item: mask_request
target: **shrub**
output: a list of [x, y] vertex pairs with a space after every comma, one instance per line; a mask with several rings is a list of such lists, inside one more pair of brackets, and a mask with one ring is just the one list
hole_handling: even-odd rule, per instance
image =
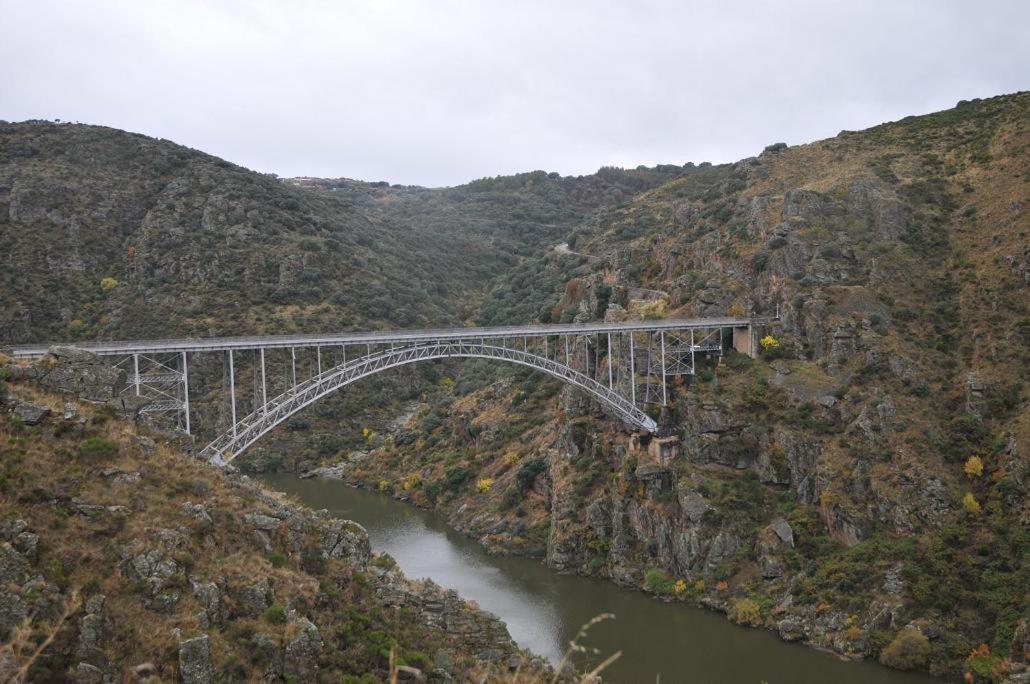
[[729, 617], [738, 624], [758, 627], [762, 625], [763, 621], [761, 613], [761, 606], [755, 601], [748, 598], [736, 601], [733, 605], [729, 613]]
[[983, 464], [982, 459], [974, 455], [969, 458], [965, 463], [964, 468], [964, 472], [967, 476], [979, 478], [983, 473]]
[[119, 282], [115, 278], [111, 277], [105, 277], [101, 279], [99, 284], [101, 291], [105, 293], [109, 292], [118, 286]]
[[547, 469], [547, 462], [542, 458], [536, 458], [524, 462], [520, 467], [516, 474], [516, 480], [519, 490], [525, 491], [532, 487], [538, 476]]
[[893, 640], [883, 651], [880, 656], [880, 662], [885, 665], [900, 670], [910, 670], [925, 667], [930, 654], [930, 647], [929, 640], [918, 629], [906, 628], [898, 633]]
[[115, 442], [99, 437], [91, 437], [82, 441], [78, 446], [78, 455], [80, 458], [97, 461], [107, 460], [117, 456], [119, 449], [119, 445]]
[[965, 662], [967, 673], [966, 681], [975, 681], [994, 682], [1003, 681], [1010, 671], [1009, 663], [1004, 659], [991, 653], [988, 644], [982, 644], [972, 651]]
[[971, 493], [967, 492], [962, 499], [962, 504], [965, 510], [972, 514], [977, 515], [981, 512], [981, 507], [975, 496]]
[[268, 559], [271, 565], [276, 568], [284, 567], [287, 559], [283, 553], [278, 552], [274, 552], [268, 555]]
[[267, 621], [272, 624], [286, 624], [287, 618], [285, 608], [279, 604], [273, 604], [265, 611], [264, 616]]
[[485, 478], [479, 479], [476, 483], [476, 491], [481, 494], [490, 492], [492, 490], [494, 483], [494, 478]]
[[674, 586], [674, 582], [664, 570], [660, 568], [651, 568], [645, 573], [644, 586], [646, 590], [661, 594], [670, 592]]
[[467, 468], [459, 466], [451, 466], [445, 470], [445, 482], [448, 489], [453, 492], [457, 492], [465, 482], [472, 474]]

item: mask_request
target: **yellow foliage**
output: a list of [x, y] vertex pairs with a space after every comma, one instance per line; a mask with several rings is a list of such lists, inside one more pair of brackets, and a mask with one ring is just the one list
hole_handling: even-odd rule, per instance
[[742, 599], [733, 604], [730, 613], [731, 619], [738, 624], [754, 626], [761, 626], [763, 622], [761, 614], [761, 609], [758, 603], [751, 599]]
[[381, 492], [385, 492], [389, 490], [390, 486], [389, 482], [385, 479], [381, 479], [378, 483], [378, 490]]
[[687, 588], [687, 584], [682, 578], [676, 581], [673, 587], [674, 593], [678, 596], [682, 596], [686, 592]]
[[417, 488], [421, 485], [421, 479], [420, 475], [416, 474], [412, 474], [407, 477], [403, 480], [402, 486], [403, 490], [407, 492]]
[[967, 492], [962, 499], [962, 504], [966, 511], [972, 514], [979, 514], [981, 511], [981, 507], [975, 496], [971, 493]]
[[780, 342], [776, 338], [771, 335], [767, 335], [760, 340], [760, 344], [763, 350], [767, 350], [776, 349], [780, 347]]
[[517, 463], [522, 459], [521, 455], [517, 452], [511, 452], [506, 454], [504, 458], [504, 463], [509, 466], [513, 465]]
[[728, 316], [736, 318], [742, 318], [746, 316], [746, 311], [743, 305], [738, 302], [734, 302], [730, 307], [728, 311]]
[[103, 277], [100, 282], [100, 289], [105, 293], [109, 292], [118, 286], [119, 282], [115, 278], [111, 277]]
[[447, 390], [451, 390], [454, 385], [454, 380], [451, 378], [446, 376], [441, 379], [441, 386]]
[[706, 587], [704, 580], [699, 579], [695, 581], [693, 585], [693, 589], [695, 593], [700, 594], [705, 591]]
[[641, 313], [644, 320], [652, 320], [665, 318], [668, 307], [668, 301], [664, 299], [660, 299], [648, 303], [642, 306]]
[[493, 478], [485, 478], [479, 479], [476, 483], [476, 489], [477, 493], [486, 493], [492, 490], [494, 483], [495, 482]]
[[982, 476], [983, 472], [983, 463], [981, 458], [976, 455], [972, 456], [965, 462], [964, 469], [965, 474], [970, 477], [974, 477], [978, 478]]

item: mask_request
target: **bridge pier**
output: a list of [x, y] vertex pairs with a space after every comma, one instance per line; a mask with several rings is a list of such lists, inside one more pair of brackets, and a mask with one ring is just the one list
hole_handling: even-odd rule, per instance
[[757, 358], [757, 345], [755, 344], [753, 327], [750, 323], [746, 326], [732, 327], [732, 345], [735, 351], [753, 358]]

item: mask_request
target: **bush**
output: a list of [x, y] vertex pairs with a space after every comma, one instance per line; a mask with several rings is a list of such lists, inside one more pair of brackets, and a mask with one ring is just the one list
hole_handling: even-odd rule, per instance
[[646, 590], [661, 594], [668, 593], [674, 589], [675, 583], [663, 569], [659, 568], [650, 568], [645, 574], [644, 587]]
[[271, 565], [276, 568], [280, 568], [284, 566], [287, 560], [286, 556], [282, 553], [278, 552], [274, 552], [268, 555], [268, 559]]
[[736, 601], [733, 605], [729, 613], [729, 617], [738, 624], [757, 627], [762, 626], [763, 622], [761, 611], [761, 606], [753, 599], [746, 598]]
[[972, 493], [967, 492], [962, 499], [962, 504], [965, 510], [974, 515], [978, 515], [981, 511], [981, 507], [980, 504], [976, 498]]
[[490, 492], [492, 490], [494, 483], [494, 478], [485, 478], [479, 479], [476, 483], [476, 491], [481, 494]]
[[267, 621], [272, 624], [286, 624], [287, 618], [285, 608], [279, 604], [273, 604], [265, 611], [264, 616]]
[[901, 670], [921, 669], [926, 666], [930, 653], [929, 639], [917, 629], [905, 628], [898, 633], [893, 640], [883, 651], [880, 656], [880, 662], [886, 666]]
[[964, 466], [964, 472], [967, 476], [979, 478], [983, 473], [983, 464], [982, 459], [974, 455], [967, 460]]
[[77, 448], [79, 458], [97, 461], [108, 460], [118, 455], [120, 447], [116, 442], [99, 437], [91, 437], [82, 441]]
[[524, 462], [520, 467], [516, 474], [516, 480], [519, 490], [523, 492], [532, 487], [538, 476], [547, 469], [547, 462], [542, 458], [536, 458]]

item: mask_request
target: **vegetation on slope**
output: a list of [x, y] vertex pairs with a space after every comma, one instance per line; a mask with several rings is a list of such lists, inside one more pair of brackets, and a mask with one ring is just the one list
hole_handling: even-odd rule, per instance
[[[8, 387], [0, 380], [0, 635], [0, 672], [4, 681], [124, 680], [213, 681], [385, 681], [393, 665], [462, 677], [508, 677], [506, 660], [492, 666], [489, 662], [517, 652], [502, 623], [432, 584], [405, 580], [388, 556], [371, 553], [365, 531], [357, 524], [313, 513], [237, 475], [227, 474], [184, 455], [161, 435], [147, 436], [103, 406], [67, 402], [25, 381]], [[518, 681], [537, 681], [544, 673], [538, 663], [525, 661]]]
[[[703, 368], [693, 383], [675, 385], [664, 423], [681, 436], [681, 458], [657, 469], [646, 453], [629, 453], [624, 435], [567, 391], [557, 403], [549, 382], [527, 385], [517, 374], [462, 371], [428, 398], [422, 419], [380, 446], [381, 457], [343, 466], [343, 475], [449, 511], [455, 524], [497, 550], [543, 553], [554, 567], [599, 575], [724, 610], [737, 622], [775, 628], [784, 639], [806, 641], [891, 664], [992, 680], [1021, 669], [1028, 658], [1027, 473], [1030, 270], [1029, 96], [1020, 92], [793, 148], [777, 145], [738, 164], [704, 167], [606, 212], [575, 236], [575, 250], [594, 258], [554, 254], [525, 260], [495, 284], [481, 308], [483, 321], [498, 322], [513, 308], [543, 321], [656, 315], [782, 314], [761, 333], [775, 340], [757, 361], [730, 355]], [[513, 435], [502, 426], [528, 419]], [[524, 463], [543, 467], [519, 478]], [[420, 484], [403, 479], [418, 468]]]

